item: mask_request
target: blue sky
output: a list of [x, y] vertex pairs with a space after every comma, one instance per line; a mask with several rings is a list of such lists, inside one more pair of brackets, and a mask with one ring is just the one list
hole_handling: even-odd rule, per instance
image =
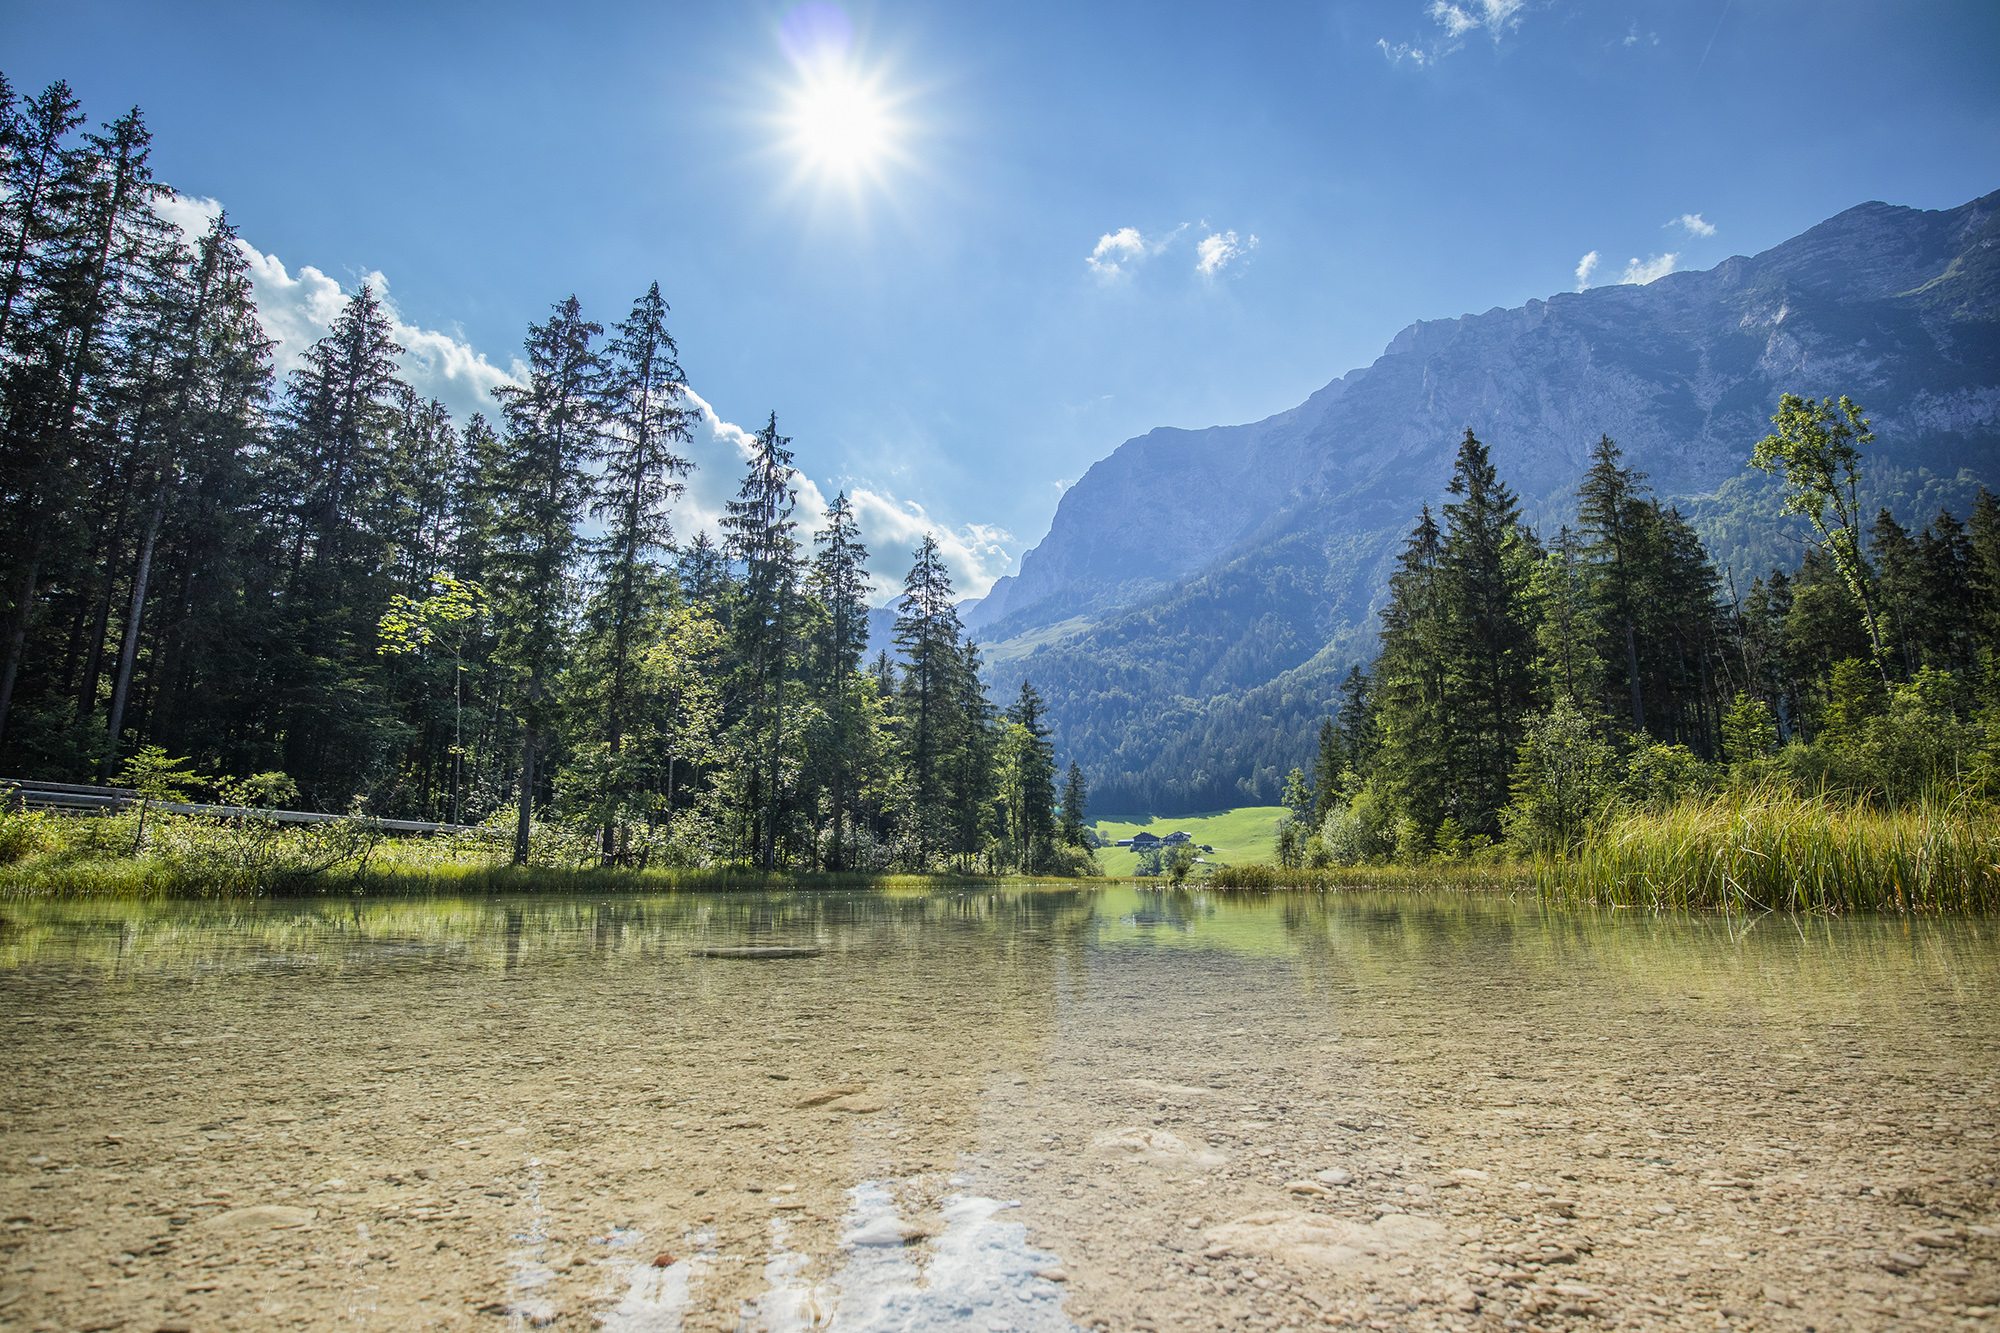
[[[66, 77], [99, 118], [138, 102], [156, 133], [156, 171], [189, 197], [221, 202], [257, 253], [270, 320], [294, 347], [367, 275], [385, 278], [423, 385], [462, 409], [511, 364], [527, 322], [573, 291], [607, 324], [656, 278], [669, 301], [691, 384], [714, 412], [685, 522], [695, 525], [736, 482], [736, 431], [775, 411], [817, 493], [861, 493], [879, 575], [899, 577], [916, 533], [938, 529], [966, 591], [978, 592], [1044, 534], [1062, 488], [1124, 439], [1160, 424], [1199, 426], [1265, 417], [1374, 356], [1402, 326], [1574, 289], [1584, 255], [1598, 284], [1755, 253], [1863, 199], [1948, 208], [2000, 185], [2000, 6], [1984, 3], [1579, 3], [1477, 0], [1298, 5], [858, 2], [806, 12], [784, 4], [144, 4], [66, 0], [0, 9], [0, 66], [20, 89]], [[816, 77], [848, 79], [891, 125], [884, 152], [856, 174], [826, 170], [794, 99]]]

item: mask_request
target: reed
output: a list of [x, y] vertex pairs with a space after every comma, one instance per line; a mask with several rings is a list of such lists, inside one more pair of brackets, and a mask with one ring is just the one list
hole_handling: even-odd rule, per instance
[[1952, 803], [1924, 801], [1887, 810], [1828, 796], [1802, 796], [1770, 788], [1684, 799], [1661, 810], [1625, 813], [1600, 826], [1568, 860], [1538, 862], [1533, 871], [1543, 899], [1564, 906], [1604, 905], [1676, 910], [1752, 909], [1808, 912], [1985, 913], [2000, 905], [2000, 817]]
[[1500, 860], [1467, 860], [1449, 859], [1410, 864], [1372, 864], [1320, 869], [1278, 867], [1265, 864], [1219, 867], [1203, 880], [1190, 881], [1190, 886], [1229, 891], [1432, 891], [1453, 892], [1522, 889], [1531, 883], [1531, 873], [1525, 866]]

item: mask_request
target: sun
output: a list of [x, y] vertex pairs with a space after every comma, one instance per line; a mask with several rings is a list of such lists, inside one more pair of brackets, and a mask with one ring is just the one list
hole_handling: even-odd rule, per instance
[[889, 101], [875, 84], [844, 66], [826, 65], [801, 71], [801, 84], [793, 91], [788, 115], [791, 143], [804, 165], [824, 175], [853, 180], [879, 173], [896, 151], [897, 127]]

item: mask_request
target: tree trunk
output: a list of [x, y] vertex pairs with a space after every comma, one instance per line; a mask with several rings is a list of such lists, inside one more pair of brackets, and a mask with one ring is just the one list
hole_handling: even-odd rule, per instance
[[1628, 617], [1624, 626], [1624, 631], [1633, 717], [1636, 729], [1643, 732], [1646, 728], [1645, 714], [1642, 696], [1636, 650], [1636, 637], [1634, 623]]
[[536, 754], [537, 736], [535, 727], [524, 725], [523, 730], [521, 778], [517, 822], [512, 859], [513, 866], [525, 866], [528, 862], [530, 832], [533, 804], [533, 790], [536, 777]]
[[139, 562], [134, 575], [130, 608], [124, 631], [108, 722], [105, 770], [107, 776], [116, 760], [134, 666], [154, 550], [164, 511], [164, 494], [156, 496], [142, 543]]
[[9, 628], [5, 656], [4, 667], [0, 667], [0, 739], [4, 738], [6, 724], [24, 647], [25, 635], [33, 604], [39, 566], [39, 555], [30, 559], [18, 596], [13, 622]]

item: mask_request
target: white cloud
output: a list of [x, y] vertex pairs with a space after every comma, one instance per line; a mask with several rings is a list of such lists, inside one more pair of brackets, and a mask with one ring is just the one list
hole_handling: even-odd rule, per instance
[[1635, 257], [1629, 261], [1628, 266], [1619, 281], [1625, 284], [1648, 284], [1675, 271], [1678, 253], [1667, 253], [1652, 257], [1643, 262]]
[[1717, 230], [1714, 225], [1704, 221], [1700, 214], [1685, 214], [1663, 225], [1670, 227], [1678, 225], [1684, 229], [1690, 237], [1705, 238], [1714, 236]]
[[1148, 252], [1143, 236], [1134, 228], [1128, 227], [1103, 235], [1086, 261], [1093, 271], [1110, 274], [1121, 271], [1121, 263], [1144, 258]]
[[1461, 38], [1467, 33], [1485, 29], [1497, 43], [1504, 30], [1519, 26], [1519, 14], [1526, 0], [1471, 0], [1463, 5], [1442, 0], [1433, 0], [1428, 12], [1446, 31], [1448, 38]]
[[1239, 243], [1237, 234], [1232, 229], [1224, 232], [1209, 235], [1197, 244], [1196, 270], [1206, 277], [1212, 277], [1232, 260], [1245, 254], [1259, 243], [1254, 234]]
[[861, 485], [847, 490], [875, 566], [876, 604], [882, 604], [899, 595], [912, 552], [927, 532], [935, 537], [953, 577], [954, 592], [961, 598], [983, 596], [1013, 564], [1015, 539], [1007, 530], [989, 524], [971, 523], [954, 528], [938, 521], [915, 501], [899, 500], [891, 494]]
[[[959, 596], [982, 596], [1012, 565], [1017, 543], [1010, 532], [992, 525], [973, 523], [954, 528], [931, 515], [919, 502], [898, 499], [891, 493], [864, 483], [845, 487], [871, 558], [872, 602], [880, 606], [899, 595], [912, 550], [926, 532], [935, 535]], [[688, 395], [700, 414], [688, 453], [696, 465], [674, 514], [676, 532], [685, 540], [702, 531], [719, 543], [722, 538], [721, 519], [741, 483], [745, 463], [754, 453], [754, 433], [721, 418], [710, 404], [690, 390]], [[800, 533], [805, 541], [821, 529], [830, 491], [802, 473], [796, 479]]]
[[1600, 259], [1599, 251], [1593, 249], [1581, 258], [1575, 270], [1579, 291], [1585, 290], [1589, 285], [1590, 276], [1598, 266]]
[[1086, 257], [1087, 266], [1101, 278], [1108, 280], [1130, 271], [1128, 266], [1135, 266], [1160, 253], [1170, 246], [1191, 224], [1184, 223], [1163, 235], [1148, 239], [1135, 228], [1125, 227], [1101, 236], [1091, 255]]
[[[981, 596], [1011, 567], [1017, 542], [1008, 531], [988, 524], [947, 525], [934, 519], [921, 505], [864, 485], [847, 488], [872, 559], [878, 605], [899, 591], [911, 549], [926, 531], [935, 533], [960, 596]], [[372, 271], [355, 282], [371, 284], [391, 317], [394, 339], [406, 349], [401, 359], [404, 376], [422, 394], [442, 399], [460, 421], [475, 411], [496, 412], [490, 389], [525, 375], [525, 366], [504, 373], [461, 337], [416, 327], [397, 317], [384, 274]], [[294, 276], [282, 262], [238, 238], [247, 260], [262, 327], [275, 342], [274, 363], [281, 378], [334, 322], [350, 297], [341, 284], [314, 267], [302, 265]], [[754, 451], [753, 432], [723, 419], [698, 393], [687, 394], [699, 413], [687, 453], [696, 466], [674, 511], [674, 528], [682, 540], [704, 531], [720, 541], [719, 521], [741, 484], [744, 464]], [[192, 237], [199, 235], [222, 208], [215, 200], [174, 196], [158, 210]], [[796, 480], [801, 535], [807, 539], [822, 526], [829, 492], [802, 472]], [[1140, 257], [1158, 251], [1129, 229]]]
[[1519, 28], [1526, 0], [1432, 0], [1426, 12], [1443, 30], [1442, 39], [1391, 44], [1384, 38], [1378, 39], [1378, 46], [1392, 66], [1408, 61], [1417, 66], [1435, 65], [1443, 55], [1462, 48], [1467, 35], [1483, 31], [1498, 45], [1504, 33]]
[[[238, 245], [247, 261], [260, 321], [266, 335], [274, 341], [273, 362], [280, 384], [309, 346], [327, 332], [351, 296], [337, 281], [312, 266], [301, 266], [295, 277], [275, 255], [264, 254], [239, 236]], [[461, 420], [475, 411], [496, 412], [492, 388], [515, 380], [513, 375], [496, 367], [466, 341], [451, 334], [419, 328], [401, 319], [389, 294], [387, 277], [378, 271], [362, 275], [354, 285], [368, 284], [374, 289], [391, 321], [393, 339], [405, 349], [400, 362], [405, 379], [422, 395], [441, 399]], [[203, 232], [223, 207], [217, 200], [176, 195], [158, 205], [158, 211], [192, 240]]]

